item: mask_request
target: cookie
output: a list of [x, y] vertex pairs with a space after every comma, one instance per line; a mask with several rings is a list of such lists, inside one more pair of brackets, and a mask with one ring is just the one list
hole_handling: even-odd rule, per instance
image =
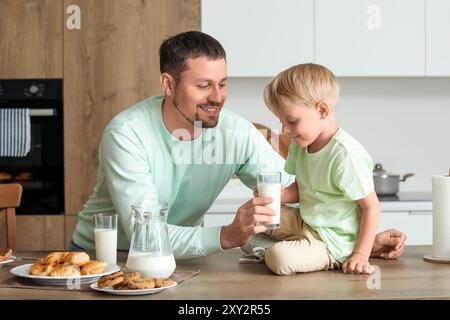
[[174, 281], [172, 279], [168, 278], [164, 279], [156, 279], [155, 282], [155, 287], [158, 288], [169, 286], [174, 284]]
[[132, 273], [125, 274], [123, 283], [121, 284], [124, 286], [128, 286], [129, 283], [133, 280], [135, 280], [141, 278], [141, 274], [138, 272], [130, 272]]
[[124, 280], [124, 274], [122, 271], [118, 271], [109, 275], [104, 276], [99, 279], [98, 284], [97, 284], [99, 288], [106, 287], [114, 286], [119, 284], [123, 282]]
[[155, 288], [155, 283], [154, 279], [148, 279], [141, 278], [133, 280], [132, 280], [128, 283], [128, 287], [131, 289], [137, 290], [142, 289], [148, 289]]

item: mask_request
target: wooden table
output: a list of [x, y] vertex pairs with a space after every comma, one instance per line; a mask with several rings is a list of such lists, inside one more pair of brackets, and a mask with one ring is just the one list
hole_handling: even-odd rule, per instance
[[[206, 257], [177, 261], [178, 267], [185, 269], [201, 269], [200, 274], [181, 283], [177, 287], [152, 295], [129, 297], [113, 296], [97, 292], [59, 291], [30, 289], [0, 288], [0, 299], [135, 299], [185, 299], [189, 300], [232, 299], [356, 299], [450, 299], [450, 265], [430, 263], [423, 261], [423, 255], [431, 252], [431, 246], [409, 246], [403, 256], [399, 259], [390, 261], [372, 258], [371, 263], [379, 267], [379, 274], [374, 276], [344, 274], [340, 271], [324, 271], [306, 274], [299, 274], [292, 276], [278, 276], [273, 274], [262, 264], [239, 264], [238, 259], [241, 255], [240, 250], [235, 249]], [[46, 252], [16, 252], [17, 257], [42, 257]], [[0, 282], [10, 277], [5, 265], [0, 271]], [[126, 260], [126, 253], [119, 253], [119, 264], [124, 265]], [[368, 285], [374, 289], [368, 289]], [[380, 288], [376, 289], [378, 283]]]

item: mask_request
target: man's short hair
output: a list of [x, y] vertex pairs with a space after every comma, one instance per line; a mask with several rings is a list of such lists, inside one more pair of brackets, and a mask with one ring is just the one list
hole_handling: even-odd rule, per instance
[[190, 31], [175, 35], [162, 42], [159, 50], [160, 60], [160, 72], [170, 74], [178, 81], [182, 72], [188, 68], [186, 62], [188, 58], [197, 58], [201, 56], [204, 56], [212, 60], [221, 59], [226, 59], [226, 52], [220, 43], [212, 37], [204, 33], [196, 31]]

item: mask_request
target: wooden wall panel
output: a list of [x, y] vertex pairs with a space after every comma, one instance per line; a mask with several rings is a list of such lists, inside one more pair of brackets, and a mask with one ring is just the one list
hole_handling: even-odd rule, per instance
[[62, 35], [62, 0], [0, 0], [0, 79], [31, 78], [61, 78], [63, 74]]
[[120, 111], [149, 96], [160, 92], [159, 79], [159, 60], [158, 51], [161, 41], [170, 36], [183, 31], [200, 29], [200, 0], [64, 0], [64, 9], [69, 5], [78, 5], [81, 10], [81, 30], [69, 30], [64, 27], [64, 84], [65, 106], [65, 140], [66, 214], [76, 214], [92, 192], [96, 179], [98, 163], [98, 147], [102, 132], [107, 123]]
[[43, 250], [64, 250], [65, 246], [65, 236], [64, 215], [16, 215], [16, 250], [32, 251]]

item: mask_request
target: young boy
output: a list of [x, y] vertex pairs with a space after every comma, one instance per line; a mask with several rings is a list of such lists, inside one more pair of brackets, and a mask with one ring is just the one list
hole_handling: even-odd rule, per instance
[[280, 229], [265, 232], [270, 237], [280, 241], [269, 247], [265, 253], [265, 263], [270, 270], [281, 275], [337, 268], [342, 268], [344, 272], [365, 273], [372, 273], [374, 268], [368, 263], [376, 233], [380, 212], [380, 204], [374, 191], [372, 171], [373, 161], [362, 145], [337, 125], [335, 117], [335, 108], [339, 98], [339, 85], [333, 73], [325, 67], [317, 64], [300, 64], [281, 72], [265, 89], [264, 96], [265, 102], [269, 108], [282, 122], [283, 130], [292, 140], [285, 166], [285, 172], [296, 175], [296, 181], [282, 192], [281, 203], [299, 203], [300, 215], [297, 209], [285, 208], [282, 212]]

